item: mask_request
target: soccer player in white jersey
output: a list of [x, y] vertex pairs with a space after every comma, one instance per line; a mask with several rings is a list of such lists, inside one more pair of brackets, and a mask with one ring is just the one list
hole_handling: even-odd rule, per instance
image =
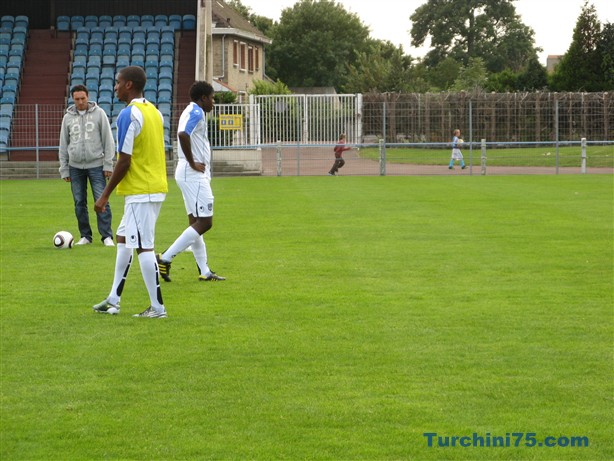
[[211, 151], [208, 135], [206, 114], [214, 108], [214, 89], [209, 83], [202, 81], [195, 81], [190, 88], [190, 103], [183, 112], [178, 123], [178, 161], [175, 173], [175, 179], [182, 193], [188, 218], [189, 225], [165, 252], [156, 256], [162, 278], [167, 282], [171, 281], [170, 274], [171, 262], [175, 256], [190, 246], [198, 267], [200, 281], [221, 281], [225, 279], [209, 269], [206, 246], [202, 235], [213, 227], [213, 207], [214, 199], [210, 184], [211, 178]]
[[142, 67], [130, 66], [118, 71], [115, 89], [118, 100], [129, 104], [119, 114], [117, 122], [117, 141], [118, 160], [113, 173], [102, 194], [95, 204], [96, 213], [100, 213], [105, 207], [113, 190], [117, 187], [117, 193], [124, 196], [124, 214], [116, 233], [117, 239], [117, 251], [114, 278], [109, 296], [101, 302], [93, 306], [95, 312], [118, 315], [120, 299], [133, 258], [133, 249], [137, 252], [143, 280], [147, 289], [151, 306], [133, 317], [162, 318], [168, 317], [163, 303], [159, 280], [159, 270], [154, 252], [155, 226], [163, 202], [168, 190], [166, 172], [163, 119], [162, 115], [152, 103], [142, 97], [146, 81], [146, 75]]

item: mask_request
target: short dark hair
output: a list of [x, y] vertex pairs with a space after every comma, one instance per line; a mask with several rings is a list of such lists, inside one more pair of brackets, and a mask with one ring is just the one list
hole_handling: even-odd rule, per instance
[[135, 90], [141, 92], [143, 91], [147, 80], [146, 74], [143, 68], [138, 66], [129, 66], [120, 70], [119, 73], [124, 80], [132, 82]]
[[204, 96], [209, 96], [214, 93], [214, 89], [213, 89], [212, 85], [204, 81], [195, 81], [191, 86], [189, 91], [190, 99], [195, 102], [200, 100]]
[[87, 96], [88, 94], [89, 96], [89, 92], [86, 86], [80, 84], [73, 86], [70, 91], [70, 95], [74, 95], [75, 92], [85, 92]]

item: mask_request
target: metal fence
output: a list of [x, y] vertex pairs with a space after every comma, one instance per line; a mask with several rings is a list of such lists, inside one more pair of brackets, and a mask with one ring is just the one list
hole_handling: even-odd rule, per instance
[[[440, 94], [401, 94], [252, 96], [248, 104], [217, 105], [209, 118], [209, 134], [214, 151], [214, 174], [309, 175], [327, 174], [333, 162], [333, 148], [340, 133], [346, 133], [348, 144], [352, 149], [344, 154], [347, 164], [339, 173], [348, 175], [443, 174], [545, 174], [585, 172], [612, 173], [614, 166], [614, 98], [609, 93], [525, 93], [493, 94], [444, 93]], [[9, 146], [1, 153], [1, 177], [57, 177], [57, 155], [60, 126], [65, 107], [45, 105], [18, 105], [13, 115]], [[468, 169], [448, 169], [452, 131], [459, 128], [465, 141], [463, 149]], [[175, 158], [177, 121], [184, 107], [173, 105], [166, 135], [170, 171]], [[587, 140], [583, 151], [582, 138]]]

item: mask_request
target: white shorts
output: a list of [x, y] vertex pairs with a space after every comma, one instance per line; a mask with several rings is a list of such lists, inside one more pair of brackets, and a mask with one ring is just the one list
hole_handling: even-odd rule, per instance
[[452, 151], [451, 158], [455, 160], [461, 160], [464, 158], [460, 149], [453, 149]]
[[214, 197], [208, 180], [202, 179], [204, 180], [192, 181], [187, 181], [177, 180], [177, 183], [182, 192], [182, 193], [187, 214], [191, 215], [196, 218], [209, 217], [213, 216], [213, 207]]
[[124, 236], [126, 240], [126, 247], [134, 249], [140, 248], [143, 249], [154, 249], [155, 237], [155, 228], [157, 219], [161, 210], [162, 202], [138, 202], [136, 203], [126, 203], [124, 209], [124, 214], [117, 230], [116, 234], [120, 236]]

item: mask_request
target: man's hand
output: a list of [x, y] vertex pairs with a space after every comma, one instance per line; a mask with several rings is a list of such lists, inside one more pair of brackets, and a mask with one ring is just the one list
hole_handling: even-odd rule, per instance
[[67, 177], [62, 179], [66, 182], [71, 182], [71, 178], [69, 177]]
[[196, 171], [203, 173], [205, 172], [206, 168], [205, 164], [196, 162], [190, 164], [191, 168], [195, 170]]
[[112, 171], [104, 171], [104, 174], [105, 178], [110, 178], [112, 175]]
[[94, 208], [96, 212], [97, 213], [101, 213], [105, 211], [107, 203], [108, 203], [108, 198], [101, 196], [95, 203]]

